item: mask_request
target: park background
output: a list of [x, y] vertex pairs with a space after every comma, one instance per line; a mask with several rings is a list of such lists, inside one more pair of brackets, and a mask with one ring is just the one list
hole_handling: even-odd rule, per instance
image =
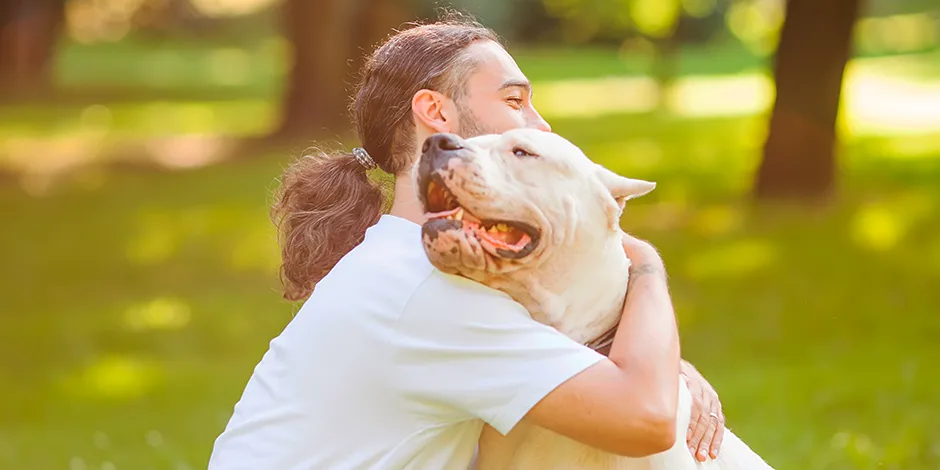
[[498, 31], [534, 85], [536, 106], [555, 128], [597, 161], [620, 173], [659, 182], [656, 192], [628, 204], [623, 226], [659, 247], [668, 266], [685, 355], [719, 391], [730, 427], [778, 469], [939, 469], [940, 465], [940, 139], [940, 7], [932, 0], [471, 0], [444, 2], [397, 0], [0, 0], [0, 468], [20, 470], [204, 469], [214, 439], [223, 428], [256, 362], [299, 306], [280, 299], [276, 274], [280, 257], [268, 212], [279, 173], [311, 144], [343, 147], [356, 144], [344, 107], [360, 56], [394, 28], [448, 5], [467, 11]]

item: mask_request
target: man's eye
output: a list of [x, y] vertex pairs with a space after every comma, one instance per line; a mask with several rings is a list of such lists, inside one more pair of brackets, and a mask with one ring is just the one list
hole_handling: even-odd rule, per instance
[[518, 157], [536, 157], [536, 155], [520, 147], [515, 147], [513, 150], [513, 154]]
[[520, 98], [508, 98], [507, 101], [513, 104], [513, 106], [517, 108], [521, 108], [523, 105], [523, 100]]

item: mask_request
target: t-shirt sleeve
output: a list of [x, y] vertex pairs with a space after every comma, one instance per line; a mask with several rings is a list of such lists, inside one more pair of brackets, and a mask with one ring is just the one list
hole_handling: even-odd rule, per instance
[[469, 280], [435, 271], [417, 290], [402, 313], [394, 345], [396, 370], [393, 375], [399, 388], [422, 412], [453, 413], [453, 419], [480, 418], [505, 435], [528, 413], [532, 407], [560, 384], [604, 358], [599, 353], [532, 319], [523, 306], [504, 294]]

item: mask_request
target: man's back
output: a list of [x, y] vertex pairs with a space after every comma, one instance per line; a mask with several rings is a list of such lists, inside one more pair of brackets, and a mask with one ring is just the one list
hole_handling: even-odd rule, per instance
[[[504, 294], [468, 280], [434, 270], [421, 247], [420, 225], [396, 217], [385, 216], [367, 232], [364, 242], [346, 256], [319, 285], [292, 322], [274, 339], [248, 384], [225, 431], [217, 439], [208, 469], [465, 469], [470, 461], [484, 420], [507, 433], [538, 400], [563, 381], [599, 360], [600, 356], [531, 319], [526, 311]], [[556, 352], [543, 359], [547, 347]]]
[[[397, 395], [388, 391], [393, 371], [392, 337], [403, 308], [415, 290], [433, 270], [420, 247], [420, 227], [405, 220], [387, 216], [368, 231], [365, 242], [347, 255], [321, 283], [288, 326], [271, 344], [249, 382], [224, 433], [218, 438], [210, 464], [211, 469], [258, 468], [297, 469], [408, 468], [395, 463], [395, 447], [413, 442], [425, 447], [441, 437], [433, 433], [422, 435], [422, 424], [410, 417], [410, 412]], [[466, 431], [457, 430], [457, 436], [469, 431], [468, 442], [475, 443], [481, 423], [474, 423]]]

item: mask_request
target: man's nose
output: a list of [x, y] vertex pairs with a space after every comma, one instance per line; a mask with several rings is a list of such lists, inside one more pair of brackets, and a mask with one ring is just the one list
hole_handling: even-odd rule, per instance
[[547, 132], [551, 132], [552, 128], [549, 124], [537, 111], [533, 110], [534, 118], [531, 122], [530, 126], [536, 129]]
[[446, 133], [438, 133], [427, 138], [422, 147], [422, 153], [426, 153], [432, 150], [437, 151], [451, 151], [463, 149], [462, 140], [457, 135]]

